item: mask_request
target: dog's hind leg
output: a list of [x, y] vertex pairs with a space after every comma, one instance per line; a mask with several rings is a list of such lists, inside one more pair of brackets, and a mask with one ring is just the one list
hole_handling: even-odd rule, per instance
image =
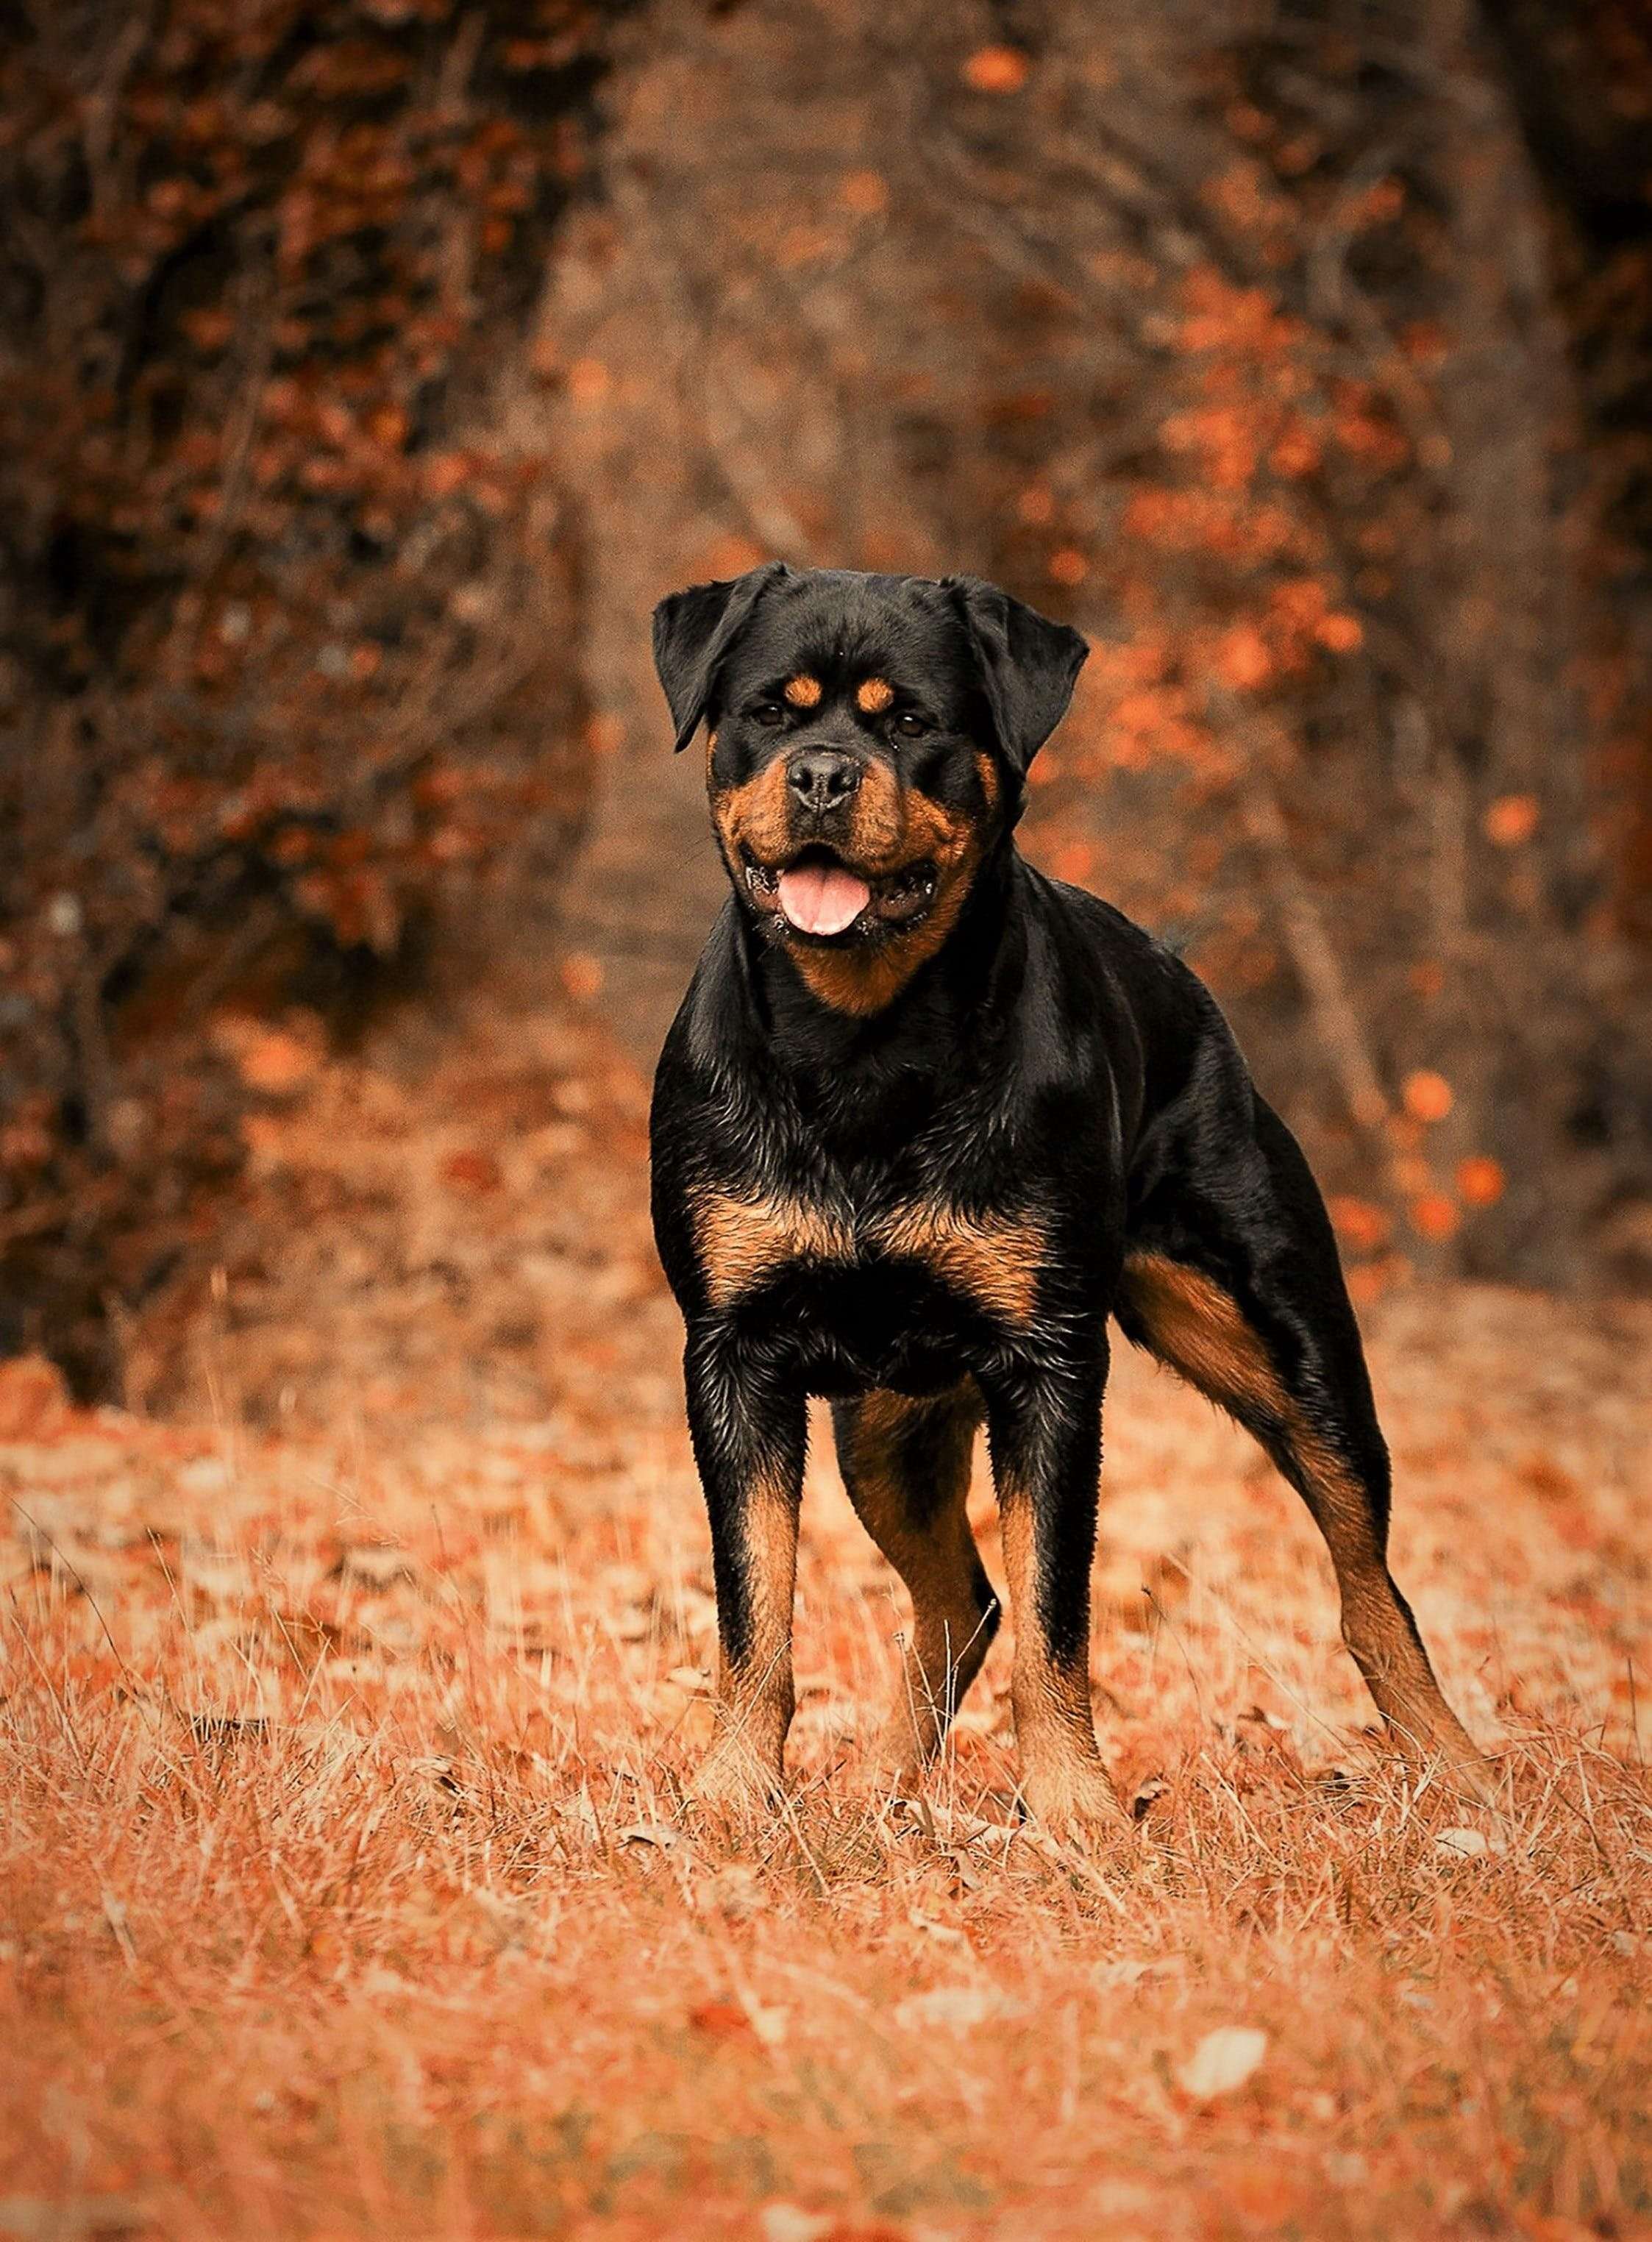
[[1116, 1312], [1124, 1332], [1246, 1426], [1302, 1497], [1328, 1547], [1340, 1595], [1342, 1635], [1396, 1747], [1414, 1767], [1437, 1762], [1460, 1792], [1487, 1803], [1494, 1795], [1483, 1758], [1443, 1696], [1413, 1616], [1387, 1567], [1390, 1467], [1328, 1218], [1301, 1152], [1284, 1124], [1258, 1099], [1254, 1141], [1236, 1161], [1231, 1146], [1172, 1191], [1161, 1185], [1133, 1222]]
[[999, 1606], [980, 1560], [966, 1514], [974, 1431], [981, 1413], [978, 1396], [968, 1384], [937, 1398], [910, 1399], [883, 1391], [835, 1406], [832, 1418], [840, 1466], [851, 1501], [870, 1534], [903, 1581], [913, 1601], [913, 1626], [893, 1707], [873, 1753], [872, 1767], [880, 1783], [908, 1788], [939, 1748], [957, 1705], [978, 1671], [998, 1625]]

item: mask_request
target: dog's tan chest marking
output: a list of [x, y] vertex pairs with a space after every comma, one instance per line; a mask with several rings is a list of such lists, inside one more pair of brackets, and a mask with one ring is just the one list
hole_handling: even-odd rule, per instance
[[1044, 1241], [1038, 1225], [1023, 1218], [968, 1216], [943, 1205], [920, 1205], [901, 1210], [879, 1226], [878, 1241], [884, 1252], [919, 1260], [951, 1289], [973, 1299], [1002, 1322], [1025, 1330], [1033, 1320]]
[[851, 1227], [819, 1208], [796, 1198], [776, 1196], [746, 1198], [715, 1191], [704, 1193], [694, 1207], [693, 1222], [708, 1296], [715, 1307], [726, 1308], [789, 1262], [843, 1262], [853, 1259], [856, 1245]]
[[789, 1263], [849, 1265], [884, 1256], [919, 1261], [946, 1287], [970, 1299], [1005, 1325], [1025, 1330], [1033, 1319], [1044, 1240], [1036, 1223], [1017, 1218], [969, 1216], [944, 1205], [915, 1204], [856, 1223], [796, 1197], [746, 1197], [714, 1191], [702, 1193], [694, 1210], [694, 1225], [708, 1296], [714, 1307], [727, 1308]]

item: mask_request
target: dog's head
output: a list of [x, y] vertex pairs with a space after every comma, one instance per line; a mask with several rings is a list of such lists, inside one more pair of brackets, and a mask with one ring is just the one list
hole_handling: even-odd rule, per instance
[[682, 749], [705, 722], [712, 818], [735, 894], [768, 936], [787, 947], [812, 990], [836, 1010], [862, 1014], [879, 1010], [945, 939], [993, 842], [1016, 822], [1029, 762], [1064, 713], [1087, 649], [1083, 638], [984, 582], [789, 569], [775, 562], [738, 579], [697, 587], [667, 597], [654, 614], [654, 654]]

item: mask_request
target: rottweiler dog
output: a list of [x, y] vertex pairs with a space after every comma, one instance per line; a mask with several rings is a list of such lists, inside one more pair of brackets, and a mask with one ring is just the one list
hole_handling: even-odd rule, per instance
[[965, 1514], [974, 1432], [985, 1418], [1015, 1635], [1012, 1695], [1024, 1809], [1058, 1830], [1116, 1822], [1120, 1811], [1096, 1742], [1089, 1677], [1090, 1596], [1110, 1322], [1243, 1423], [1305, 1500], [1335, 1564], [1345, 1638], [1395, 1744], [1415, 1764], [1435, 1761], [1471, 1796], [1488, 1796], [1474, 1745], [1445, 1701], [1386, 1556], [1391, 1477], [1359, 1335], [1322, 1200], [1293, 1136], [1257, 1091], [1216, 1002], [1185, 963], [1103, 901], [1033, 869], [1013, 842], [1031, 761], [1064, 714], [1087, 649], [1084, 638], [982, 581], [792, 570], [776, 563], [664, 599], [653, 619], [655, 661], [682, 750], [704, 723], [710, 816], [731, 887], [659, 1062], [651, 1116], [654, 1223], [662, 1264], [686, 1321], [687, 1410], [711, 1525], [721, 1650], [717, 1733], [689, 1795], [750, 1810], [776, 1795], [794, 1702], [790, 1633], [808, 1397], [829, 1396], [844, 1483], [863, 1524], [910, 1591], [915, 1622], [876, 1768], [891, 1788], [913, 1786], [982, 1662], [1000, 1617]]

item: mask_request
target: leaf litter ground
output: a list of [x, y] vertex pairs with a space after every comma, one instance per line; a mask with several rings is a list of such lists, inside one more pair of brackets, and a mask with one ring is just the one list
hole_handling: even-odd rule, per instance
[[[1652, 2236], [1652, 1388], [1648, 1309], [1473, 1289], [1398, 1293], [1372, 1312], [1373, 1366], [1397, 1462], [1396, 1568], [1469, 1726], [1508, 1755], [1514, 1802], [1501, 1822], [1413, 1789], [1385, 1756], [1338, 1639], [1328, 1566], [1294, 1500], [1231, 1426], [1124, 1349], [1111, 1400], [1093, 1678], [1105, 1748], [1135, 1817], [1131, 1836], [1088, 1854], [1050, 1844], [1016, 1820], [1005, 1644], [997, 1647], [924, 1802], [882, 1810], [856, 1791], [856, 1756], [891, 1683], [903, 1606], [816, 1443], [805, 1507], [794, 1796], [755, 1834], [684, 1821], [678, 1786], [706, 1732], [715, 1634], [706, 1539], [681, 1420], [675, 1325], [647, 1241], [642, 1090], [591, 1017], [569, 1005], [528, 1019], [480, 1010], [446, 1044], [403, 1029], [352, 1057], [275, 1068], [214, 1285], [164, 1299], [131, 1338], [134, 1412], [74, 1410], [39, 1366], [12, 1365], [0, 1382], [4, 1772], [0, 1837], [0, 2232], [35, 2236], [757, 2236], [764, 2242], [1084, 2235]], [[991, 1492], [978, 1472], [974, 1508], [996, 1568]]]

